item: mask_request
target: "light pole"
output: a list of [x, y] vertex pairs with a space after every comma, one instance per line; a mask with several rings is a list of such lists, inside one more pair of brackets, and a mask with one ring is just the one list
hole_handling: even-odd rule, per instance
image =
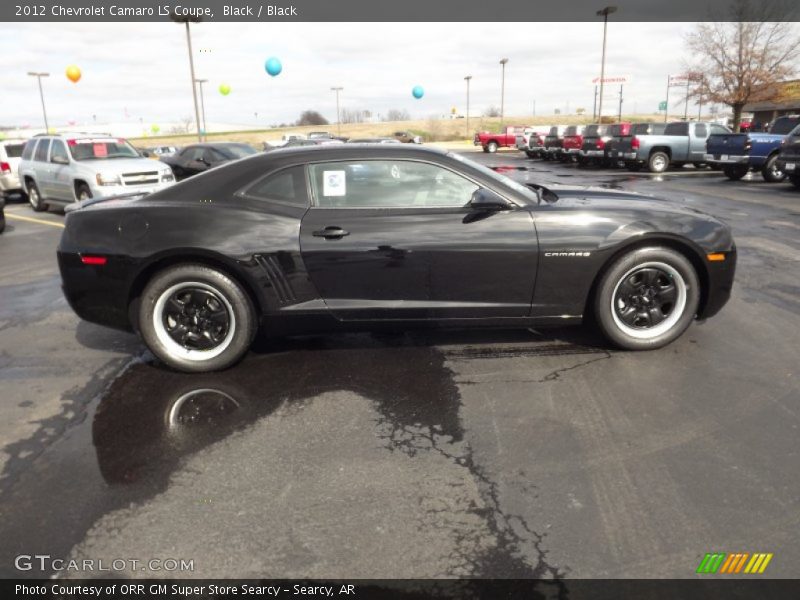
[[204, 106], [204, 99], [203, 84], [209, 81], [206, 79], [195, 79], [195, 82], [199, 85], [200, 93], [201, 120], [202, 124], [203, 138], [204, 141], [207, 141], [207, 128], [205, 111]]
[[599, 92], [598, 117], [597, 122], [602, 124], [602, 107], [604, 87], [604, 74], [606, 49], [607, 29], [608, 15], [617, 11], [617, 6], [607, 6], [601, 10], [597, 11], [595, 15], [604, 17], [604, 27], [602, 53], [601, 64], [600, 87]]
[[37, 78], [44, 119], [45, 125], [45, 133], [49, 133], [49, 127], [46, 112], [41, 79], [44, 77], [49, 77], [49, 73], [45, 72], [28, 72], [27, 75]]
[[466, 89], [467, 93], [466, 98], [466, 135], [469, 140], [470, 132], [469, 120], [470, 118], [470, 82], [473, 76], [469, 75], [464, 77], [464, 79], [466, 82]]
[[200, 115], [198, 107], [197, 95], [195, 82], [196, 80], [194, 71], [193, 58], [189, 22], [199, 23], [202, 20], [200, 16], [179, 15], [175, 12], [171, 12], [170, 17], [175, 23], [184, 23], [186, 28], [186, 32], [192, 88], [198, 141], [202, 141], [200, 121]]
[[504, 58], [499, 61], [502, 67], [501, 82], [501, 98], [500, 121], [500, 131], [502, 132], [503, 127], [504, 115], [504, 82], [505, 66], [509, 60], [508, 58]]
[[343, 87], [331, 87], [330, 89], [335, 92], [336, 100], [337, 127], [337, 132], [340, 137], [341, 135], [340, 109], [339, 97], [339, 93], [343, 90]]

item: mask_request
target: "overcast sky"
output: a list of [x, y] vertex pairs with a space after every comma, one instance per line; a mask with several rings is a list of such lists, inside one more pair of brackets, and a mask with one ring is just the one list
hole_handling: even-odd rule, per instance
[[[454, 106], [465, 110], [465, 75], [472, 74], [471, 100], [473, 111], [500, 104], [500, 59], [507, 56], [505, 114], [520, 116], [532, 114], [535, 99], [537, 117], [583, 106], [591, 115], [593, 95], [592, 77], [599, 76], [603, 26], [599, 23], [355, 23], [201, 23], [192, 27], [196, 75], [210, 80], [206, 88], [206, 110], [208, 123], [269, 124], [296, 120], [302, 109], [315, 109], [334, 122], [335, 104], [331, 86], [342, 86], [341, 106], [381, 114], [392, 108], [407, 110], [414, 119], [444, 114]], [[173, 122], [193, 114], [184, 27], [170, 23], [63, 23], [13, 24], [0, 24], [0, 52], [5, 64], [0, 125], [40, 125], [41, 113], [35, 80], [25, 75], [30, 70], [51, 72], [43, 84], [51, 126], [90, 122], [94, 113], [98, 123], [142, 120], [145, 124]], [[633, 78], [625, 90], [625, 110], [653, 111], [664, 97], [666, 75], [679, 72], [685, 55], [683, 37], [694, 25], [685, 23], [613, 23], [608, 25], [607, 76], [627, 75]], [[273, 55], [283, 61], [283, 72], [273, 79], [264, 72], [264, 60]], [[615, 114], [618, 88], [607, 89], [604, 113]], [[80, 67], [84, 77], [75, 85], [63, 74], [70, 63]], [[423, 100], [412, 99], [411, 88], [419, 84], [426, 90]], [[230, 85], [232, 92], [225, 98], [216, 90], [221, 82]]]

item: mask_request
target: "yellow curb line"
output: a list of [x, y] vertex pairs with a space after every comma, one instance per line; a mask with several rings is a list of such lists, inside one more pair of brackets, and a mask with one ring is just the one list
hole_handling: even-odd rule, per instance
[[55, 227], [64, 228], [65, 226], [64, 224], [56, 222], [42, 220], [40, 219], [13, 214], [6, 212], [6, 218], [19, 220], [42, 224], [51, 226]]

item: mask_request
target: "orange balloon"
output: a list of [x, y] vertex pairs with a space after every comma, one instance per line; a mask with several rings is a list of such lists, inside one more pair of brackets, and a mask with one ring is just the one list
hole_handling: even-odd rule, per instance
[[66, 75], [68, 79], [74, 83], [76, 83], [80, 80], [81, 76], [81, 72], [79, 68], [74, 65], [69, 65], [66, 70]]

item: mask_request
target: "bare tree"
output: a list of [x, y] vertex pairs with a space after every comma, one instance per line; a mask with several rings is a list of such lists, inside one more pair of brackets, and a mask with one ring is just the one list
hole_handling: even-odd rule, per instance
[[738, 132], [743, 108], [747, 103], [774, 101], [780, 96], [780, 83], [791, 77], [797, 70], [796, 62], [800, 55], [800, 36], [795, 25], [788, 20], [795, 9], [789, 3], [779, 0], [765, 0], [759, 3], [746, 0], [735, 0], [729, 9], [731, 22], [717, 23], [700, 23], [686, 38], [687, 51], [695, 59], [685, 64], [696, 84], [689, 95], [698, 101], [726, 104], [732, 108], [734, 130]]
[[407, 110], [403, 109], [391, 109], [387, 111], [387, 112], [383, 120], [389, 122], [394, 121], [405, 121], [410, 120], [410, 115]]
[[314, 110], [304, 110], [301, 114], [296, 124], [299, 126], [312, 125], [329, 125], [328, 120], [323, 117], [320, 113]]
[[365, 110], [355, 109], [341, 108], [341, 114], [340, 119], [341, 123], [361, 123], [365, 121]]
[[487, 108], [484, 112], [484, 116], [489, 117], [499, 117], [500, 115], [500, 111], [496, 106], [492, 105]]

